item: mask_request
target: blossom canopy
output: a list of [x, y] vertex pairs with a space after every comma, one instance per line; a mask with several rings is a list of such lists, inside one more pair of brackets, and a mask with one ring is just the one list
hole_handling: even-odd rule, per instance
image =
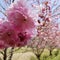
[[30, 38], [30, 34], [29, 36], [26, 32], [20, 32], [19, 30], [19, 32], [14, 29], [13, 25], [9, 22], [6, 21], [0, 24], [0, 48], [15, 47], [19, 47], [23, 46], [27, 44], [28, 40], [30, 40], [31, 36]]
[[[31, 14], [29, 16], [30, 9], [29, 11], [28, 7], [27, 7], [23, 4], [24, 3], [19, 0], [17, 3], [13, 3], [10, 7], [11, 8], [8, 8], [6, 12], [8, 20], [8, 22], [9, 20], [11, 24], [12, 22], [13, 26], [14, 24], [15, 30], [26, 32], [32, 35], [33, 36], [34, 34], [35, 36], [37, 32], [35, 23], [36, 23], [34, 19], [30, 16]], [[25, 4], [26, 4], [26, 3], [25, 2]]]

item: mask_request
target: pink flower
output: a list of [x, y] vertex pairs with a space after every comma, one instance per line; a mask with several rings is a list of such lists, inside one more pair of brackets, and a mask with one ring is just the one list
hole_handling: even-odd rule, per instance
[[6, 12], [7, 16], [8, 20], [7, 18], [8, 22], [6, 22], [6, 21], [0, 24], [0, 42], [2, 42], [2, 44], [0, 44], [0, 45], [2, 48], [5, 47], [3, 48], [8, 47], [12, 47], [19, 46], [23, 46], [27, 44], [29, 40], [31, 40], [32, 37], [36, 36], [37, 32], [37, 31], [34, 19], [32, 17], [34, 16], [32, 12], [32, 14], [28, 14], [33, 10], [30, 11], [28, 7], [24, 5], [27, 3], [24, 2], [25, 0], [24, 1], [20, 0], [16, 3], [14, 2], [15, 3], [11, 3], [13, 4], [8, 8]]
[[11, 24], [8, 22], [3, 22], [0, 26], [0, 40], [1, 40], [5, 43], [3, 44], [7, 44], [7, 46], [5, 47], [14, 46], [15, 45], [17, 40], [16, 39], [15, 33], [13, 28]]
[[31, 39], [30, 35], [29, 35], [24, 32], [23, 33], [19, 32], [21, 33], [18, 33], [17, 37], [19, 41], [17, 45], [21, 47], [22, 46], [28, 45], [27, 44], [30, 39]]
[[4, 44], [4, 41], [0, 40], [0, 49], [1, 49], [8, 46], [5, 42]]
[[48, 46], [46, 47], [56, 48], [54, 47], [60, 48], [60, 39], [59, 41], [60, 37], [59, 33], [60, 34], [59, 26], [60, 25], [55, 22], [51, 22], [46, 24], [44, 24], [46, 25], [41, 27], [43, 28], [39, 27], [38, 31], [38, 35], [40, 39], [41, 43], [42, 42], [40, 46], [42, 46], [44, 43], [44, 47]]
[[23, 32], [19, 31], [19, 32], [14, 29], [13, 25], [9, 22], [4, 22], [0, 24], [0, 48], [12, 47], [21, 46], [19, 47], [26, 45], [29, 40], [30, 40], [31, 36], [29, 35], [25, 32]]
[[[36, 27], [35, 22], [32, 17], [28, 14], [29, 12], [28, 7], [25, 7], [25, 6], [22, 1], [22, 3], [20, 2], [16, 2], [18, 3], [13, 3], [7, 11], [6, 10], [8, 20], [12, 23], [15, 28], [16, 31], [26, 32], [32, 35], [35, 35], [37, 31], [36, 32]], [[34, 32], [35, 32], [35, 33], [34, 34]]]

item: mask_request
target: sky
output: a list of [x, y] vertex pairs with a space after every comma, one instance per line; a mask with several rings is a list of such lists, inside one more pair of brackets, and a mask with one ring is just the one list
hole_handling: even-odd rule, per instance
[[[0, 11], [1, 9], [4, 13], [5, 11], [8, 7], [10, 5], [6, 4], [5, 4], [4, 0], [0, 0], [0, 9]], [[51, 6], [52, 6], [54, 1], [57, 1], [54, 3], [58, 5], [54, 5], [52, 9], [52, 13], [56, 8], [56, 7], [60, 5], [60, 0], [51, 0], [51, 4], [52, 2]], [[5, 17], [1, 12], [0, 14], [0, 18], [5, 18]], [[60, 18], [56, 21], [59, 23], [60, 23]], [[60, 13], [60, 11], [56, 12], [53, 13], [55, 14], [56, 13]], [[1, 7], [2, 5], [3, 6], [3, 10]], [[45, 0], [41, 0], [39, 1], [43, 1]]]
[[[5, 1], [4, 0], [0, 0], [0, 10], [2, 10], [4, 13], [5, 11], [8, 7], [10, 5], [5, 3]], [[0, 18], [5, 18], [4, 14], [3, 14], [0, 12]], [[3, 6], [1, 7], [1, 6]], [[2, 8], [3, 7], [3, 8]]]

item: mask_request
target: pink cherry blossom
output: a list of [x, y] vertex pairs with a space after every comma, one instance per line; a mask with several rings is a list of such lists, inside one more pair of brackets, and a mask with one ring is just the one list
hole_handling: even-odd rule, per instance
[[[8, 20], [9, 21], [14, 25], [16, 31], [21, 31], [26, 32], [32, 35], [33, 36], [34, 34], [35, 36], [37, 32], [35, 23], [36, 23], [33, 18], [29, 15], [29, 11], [28, 7], [27, 7], [22, 3], [24, 2], [20, 2], [20, 1], [16, 3], [14, 3], [9, 7], [11, 8], [8, 8], [6, 12]], [[26, 4], [26, 3], [25, 2], [25, 4]]]
[[20, 47], [26, 45], [27, 43], [31, 38], [31, 36], [25, 32], [23, 32], [19, 31], [19, 32], [14, 29], [13, 25], [9, 22], [6, 21], [0, 24], [0, 47], [3, 48], [10, 47], [14, 47], [19, 46]]
[[[38, 9], [39, 9], [38, 17], [39, 16], [38, 22], [40, 25], [39, 24], [37, 31], [38, 29], [37, 33], [38, 31], [38, 36], [37, 36], [33, 39], [31, 45], [33, 46], [31, 47], [36, 47], [41, 46], [38, 48], [43, 48], [47, 47], [50, 48], [48, 47], [53, 48], [57, 48], [55, 47], [60, 48], [60, 34], [59, 36], [60, 33], [59, 24], [55, 22], [59, 19], [60, 15], [59, 13], [60, 9], [59, 10], [60, 6], [59, 4], [54, 11], [55, 11], [53, 14], [52, 7], [52, 1], [50, 0], [42, 0], [42, 3], [40, 0], [38, 0], [38, 2], [39, 4], [34, 6], [35, 7]], [[55, 5], [57, 0], [54, 1], [56, 2], [53, 2]], [[38, 39], [36, 38], [39, 37]], [[58, 13], [57, 14], [57, 12], [58, 12]], [[40, 3], [39, 2], [40, 1]]]
[[7, 22], [5, 22], [1, 24], [0, 27], [0, 40], [1, 40], [5, 43], [3, 44], [7, 44], [7, 46], [5, 47], [14, 46], [15, 46], [17, 40], [16, 39], [15, 31], [14, 30], [11, 24]]

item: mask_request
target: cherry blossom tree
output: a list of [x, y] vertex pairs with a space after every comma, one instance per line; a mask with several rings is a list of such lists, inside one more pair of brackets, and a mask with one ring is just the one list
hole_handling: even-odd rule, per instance
[[[29, 45], [28, 43], [28, 46], [30, 46], [34, 49], [37, 48], [37, 54], [39, 54], [38, 57], [40, 56], [39, 49], [44, 48], [42, 49], [47, 48], [51, 49], [54, 48], [60, 48], [60, 34], [59, 36], [60, 32], [59, 25], [57, 22], [57, 20], [58, 20], [60, 16], [59, 11], [60, 5], [56, 6], [58, 7], [53, 11], [51, 10], [53, 9], [52, 5], [55, 6], [54, 5], [58, 5], [56, 4], [55, 3], [57, 2], [55, 1], [54, 0], [53, 5], [52, 3], [52, 1], [50, 0], [43, 0], [42, 2], [38, 0], [37, 0], [38, 4], [39, 5], [34, 5], [33, 3], [33, 7], [39, 10], [38, 17], [39, 17], [38, 21], [39, 25], [37, 28], [38, 35], [34, 38], [32, 40]], [[52, 13], [55, 11], [56, 13]], [[59, 13], [57, 13], [57, 12], [58, 12]]]
[[[7, 49], [8, 47], [12, 47], [12, 51], [13, 49], [15, 47], [21, 47], [27, 45], [28, 41], [32, 39], [30, 38], [34, 38], [32, 37], [36, 36], [37, 32], [35, 22], [33, 18], [29, 15], [29, 11], [27, 6], [26, 8], [22, 3], [24, 2], [19, 3], [21, 2], [16, 2], [18, 3], [12, 3], [11, 7], [10, 5], [9, 7], [6, 11], [6, 14], [4, 12], [5, 17], [6, 15], [7, 20], [8, 21], [2, 22], [0, 24], [0, 48], [3, 48], [4, 50], [4, 60], [8, 59], [6, 58], [7, 56], [6, 57]], [[11, 60], [11, 56], [10, 55], [10, 59], [8, 60]], [[12, 55], [12, 53], [11, 51], [11, 55]], [[1, 20], [3, 20], [2, 18]], [[7, 2], [8, 2], [8, 1], [7, 0]], [[12, 6], [13, 6], [13, 7], [12, 8]], [[12, 16], [11, 17], [11, 15], [12, 15]], [[10, 18], [11, 18], [11, 19], [10, 20]]]

